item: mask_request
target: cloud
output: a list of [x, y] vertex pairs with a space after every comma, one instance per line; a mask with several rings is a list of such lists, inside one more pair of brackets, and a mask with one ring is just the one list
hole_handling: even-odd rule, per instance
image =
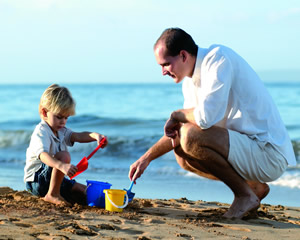
[[290, 9], [285, 9], [280, 11], [276, 11], [270, 12], [268, 16], [267, 17], [269, 22], [271, 23], [275, 23], [280, 22], [293, 17], [300, 17], [300, 8], [288, 8]]
[[56, 5], [63, 3], [65, 1], [53, 0], [25, 0], [27, 1], [19, 0], [1, 0], [0, 5], [1, 7], [5, 6], [9, 6], [16, 9], [23, 9], [21, 10], [30, 9], [42, 9], [49, 8]]

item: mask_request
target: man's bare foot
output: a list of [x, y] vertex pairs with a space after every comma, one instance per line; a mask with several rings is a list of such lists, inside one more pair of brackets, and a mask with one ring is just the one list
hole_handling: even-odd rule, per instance
[[249, 196], [235, 197], [235, 198], [232, 204], [229, 209], [223, 216], [223, 217], [231, 219], [234, 218], [240, 219], [248, 212], [259, 207], [260, 203], [260, 199], [254, 194], [253, 194]]
[[44, 201], [52, 203], [58, 205], [68, 205], [66, 206], [70, 205], [61, 195], [55, 196], [48, 194], [43, 198], [42, 198]]
[[247, 181], [248, 186], [249, 185], [252, 190], [260, 200], [264, 199], [268, 194], [270, 190], [269, 186], [267, 185], [269, 184], [263, 183], [262, 183], [254, 181]]

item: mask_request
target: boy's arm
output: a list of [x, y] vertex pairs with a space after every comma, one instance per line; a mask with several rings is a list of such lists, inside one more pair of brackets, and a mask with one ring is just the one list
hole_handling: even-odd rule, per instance
[[42, 152], [40, 155], [40, 159], [42, 162], [50, 167], [55, 168], [59, 170], [66, 175], [70, 177], [74, 175], [77, 171], [78, 170], [77, 167], [69, 163], [65, 163], [55, 158], [50, 156], [49, 153], [46, 152]]
[[[106, 136], [100, 134], [95, 132], [73, 132], [71, 136], [71, 142], [77, 142], [84, 143], [88, 142], [97, 141], [98, 145], [100, 143], [101, 139], [106, 138]], [[107, 140], [106, 142], [103, 146], [103, 147], [107, 145]]]

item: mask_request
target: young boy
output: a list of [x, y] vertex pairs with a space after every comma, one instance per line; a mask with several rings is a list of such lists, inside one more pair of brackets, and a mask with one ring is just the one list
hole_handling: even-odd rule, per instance
[[[75, 114], [75, 103], [68, 89], [55, 84], [53, 84], [46, 89], [41, 98], [39, 106], [39, 113], [42, 121], [37, 125], [31, 137], [31, 141], [26, 153], [26, 165], [24, 170], [25, 174], [24, 179], [27, 190], [34, 195], [42, 197], [45, 201], [57, 204], [69, 202], [77, 202], [83, 204], [85, 203], [85, 196], [86, 186], [75, 181], [65, 177], [65, 175], [72, 177], [77, 171], [77, 167], [71, 164], [71, 157], [67, 150], [67, 146], [73, 146], [74, 142], [88, 142], [95, 141], [99, 144], [101, 140], [104, 136], [98, 133], [92, 132], [74, 132], [70, 129], [65, 127], [68, 117]], [[108, 143], [106, 142], [103, 147]]]

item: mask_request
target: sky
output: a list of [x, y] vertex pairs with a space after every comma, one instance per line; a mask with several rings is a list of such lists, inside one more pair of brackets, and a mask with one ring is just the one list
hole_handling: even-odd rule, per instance
[[108, 0], [0, 0], [0, 84], [15, 83], [106, 83], [137, 82], [147, 83], [156, 82], [169, 82], [173, 80], [162, 77], [160, 66], [156, 63], [153, 51], [153, 44], [165, 28], [180, 27], [190, 34], [199, 46], [205, 48], [216, 43], [225, 45], [233, 49], [246, 59], [257, 72], [272, 72], [276, 76], [276, 72], [300, 74], [300, 0], [209, 0]]

